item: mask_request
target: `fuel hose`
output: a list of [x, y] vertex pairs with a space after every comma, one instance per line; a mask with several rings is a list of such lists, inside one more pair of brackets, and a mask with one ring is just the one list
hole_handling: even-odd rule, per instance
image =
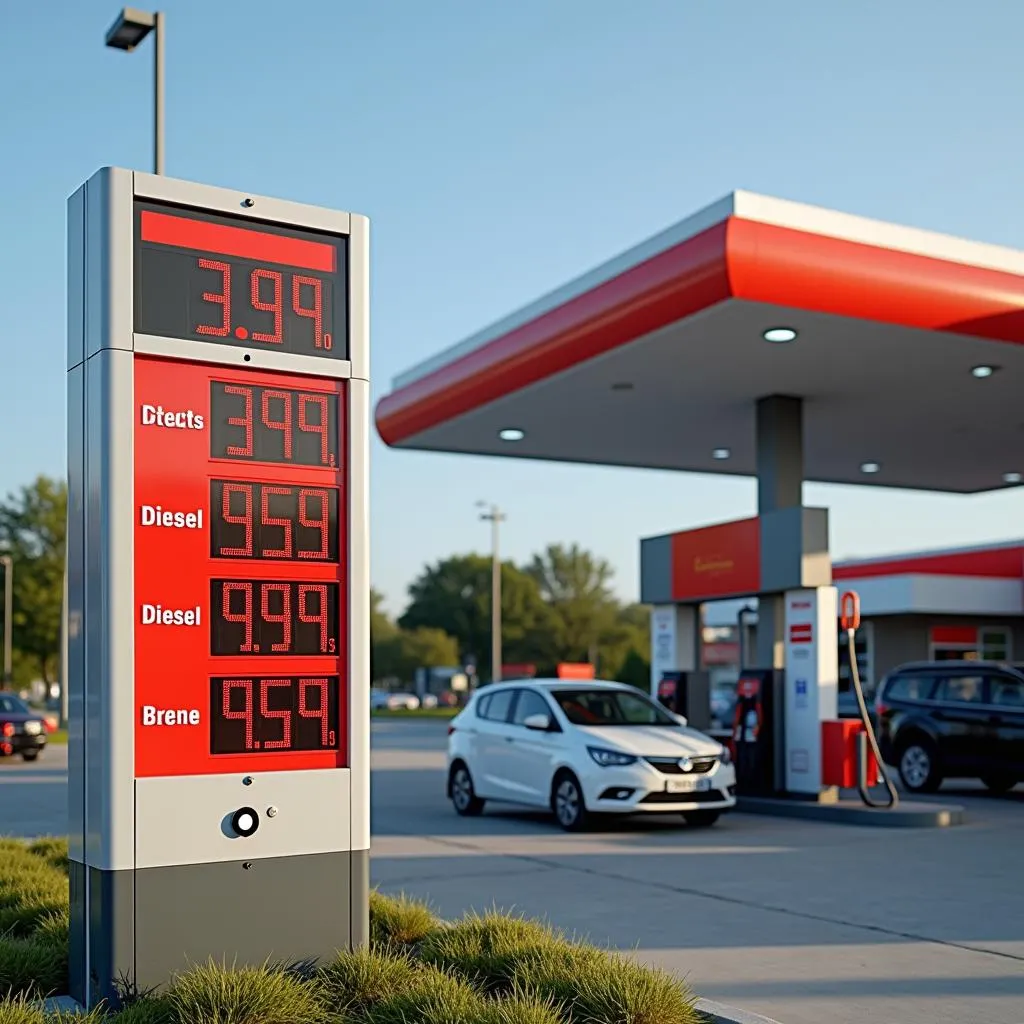
[[868, 744], [875, 759], [877, 770], [888, 793], [888, 800], [878, 801], [870, 794], [866, 779], [867, 767], [862, 757], [858, 773], [858, 791], [865, 805], [872, 808], [893, 809], [899, 804], [899, 794], [886, 770], [864, 696], [859, 673], [855, 638], [860, 622], [859, 595], [849, 590], [841, 597], [841, 624], [847, 634], [851, 678]]

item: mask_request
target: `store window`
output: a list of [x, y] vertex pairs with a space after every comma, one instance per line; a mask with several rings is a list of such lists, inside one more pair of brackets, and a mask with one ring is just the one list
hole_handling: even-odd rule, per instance
[[[862, 623], [855, 636], [855, 652], [859, 677], [865, 693], [870, 694], [874, 691], [873, 656], [873, 623]], [[838, 684], [840, 693], [852, 692], [852, 682], [848, 635], [840, 628], [838, 659]]]
[[980, 656], [984, 660], [992, 661], [1009, 662], [1012, 657], [1010, 629], [1003, 627], [982, 627], [979, 631]]

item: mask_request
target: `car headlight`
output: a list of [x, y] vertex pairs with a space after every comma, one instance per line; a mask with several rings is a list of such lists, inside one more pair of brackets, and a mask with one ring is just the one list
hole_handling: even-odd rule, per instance
[[587, 751], [595, 762], [602, 767], [630, 765], [637, 762], [638, 758], [635, 756], [608, 749], [588, 746]]
[[719, 754], [720, 762], [724, 765], [728, 765], [732, 763], [732, 756], [729, 747], [723, 746]]

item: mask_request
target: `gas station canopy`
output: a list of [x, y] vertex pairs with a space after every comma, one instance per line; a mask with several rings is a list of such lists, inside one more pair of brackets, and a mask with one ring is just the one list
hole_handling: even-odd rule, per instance
[[1024, 252], [904, 227], [744, 192], [736, 192], [399, 377], [375, 410], [378, 430], [386, 444], [400, 448], [752, 476], [757, 472], [755, 406], [763, 396], [789, 396], [803, 400], [803, 476], [807, 481], [864, 484], [967, 493], [1020, 484], [1024, 469]]

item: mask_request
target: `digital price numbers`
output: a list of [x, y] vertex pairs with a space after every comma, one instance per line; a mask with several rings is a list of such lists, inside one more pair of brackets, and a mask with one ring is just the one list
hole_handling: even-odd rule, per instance
[[348, 359], [346, 290], [347, 268], [347, 240], [343, 237], [294, 229], [238, 217], [229, 217], [140, 202], [135, 206], [135, 329], [137, 333], [341, 359]]
[[339, 489], [335, 488], [220, 480], [211, 480], [210, 514], [211, 558], [297, 561], [337, 563], [339, 555], [338, 540]]
[[211, 754], [243, 754], [252, 752], [317, 751], [337, 749], [339, 712], [338, 702], [339, 676], [265, 677], [219, 677], [211, 679]]
[[308, 467], [337, 468], [339, 456], [338, 395], [213, 381], [211, 385], [211, 458], [237, 461], [265, 462]]
[[273, 655], [320, 656], [336, 654], [338, 649], [338, 618], [337, 611], [338, 583], [213, 579], [211, 583], [211, 653], [215, 656], [242, 655]]
[[[338, 486], [228, 478], [228, 473], [209, 480], [209, 556], [215, 560], [338, 566], [341, 557], [342, 495]], [[242, 579], [225, 572], [210, 580], [210, 655], [216, 658], [337, 657], [340, 648], [339, 583], [328, 579]], [[210, 385], [210, 458], [230, 463], [252, 463], [254, 476], [260, 463], [335, 471], [340, 461], [339, 397], [336, 393], [213, 380]], [[214, 755], [335, 749], [339, 748], [339, 675], [286, 675], [222, 675], [210, 679], [210, 752]], [[262, 302], [263, 283], [253, 290], [253, 303]]]

